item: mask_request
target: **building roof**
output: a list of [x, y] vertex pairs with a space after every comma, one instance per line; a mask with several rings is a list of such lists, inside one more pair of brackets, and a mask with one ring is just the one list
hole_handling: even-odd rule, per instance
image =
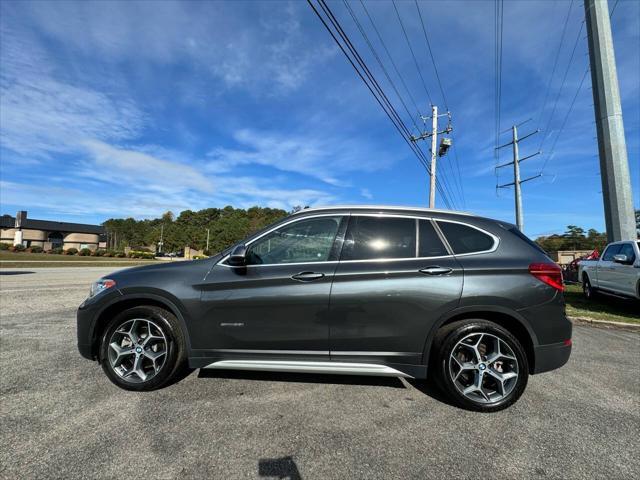
[[[48, 231], [55, 231], [75, 233], [97, 234], [99, 235], [105, 233], [104, 227], [100, 225], [94, 225], [65, 222], [60, 222], [45, 220], [40, 220], [27, 218], [23, 221], [22, 228], [25, 229], [30, 229]], [[15, 228], [15, 218], [10, 215], [3, 215], [0, 218], [0, 226], [3, 228]]]

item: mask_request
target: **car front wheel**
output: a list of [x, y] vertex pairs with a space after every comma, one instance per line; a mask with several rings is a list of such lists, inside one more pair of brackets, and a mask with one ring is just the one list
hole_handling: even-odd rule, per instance
[[463, 320], [444, 327], [437, 337], [438, 380], [442, 388], [455, 403], [466, 409], [487, 412], [497, 411], [506, 408], [516, 402], [524, 391], [528, 380], [529, 369], [526, 355], [520, 343], [512, 334], [502, 327], [492, 322], [483, 320]]
[[156, 307], [142, 306], [128, 309], [117, 315], [106, 329], [102, 338], [100, 350], [100, 359], [103, 369], [110, 380], [119, 387], [129, 390], [144, 391], [160, 388], [170, 381], [185, 362], [185, 352], [183, 336], [176, 318], [171, 313]]

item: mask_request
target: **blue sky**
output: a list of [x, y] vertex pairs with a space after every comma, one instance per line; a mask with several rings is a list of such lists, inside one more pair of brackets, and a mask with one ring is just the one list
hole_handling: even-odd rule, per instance
[[[305, 2], [7, 2], [0, 3], [0, 96], [1, 213], [27, 209], [31, 217], [82, 222], [101, 222], [113, 216], [155, 217], [163, 212], [212, 207], [262, 205], [289, 209], [295, 205], [362, 203], [426, 205], [428, 179], [424, 171]], [[442, 159], [439, 168], [458, 208], [513, 222], [513, 193], [504, 189], [496, 196], [494, 145], [494, 10], [493, 1], [423, 1], [421, 7], [453, 118], [461, 181], [453, 154]], [[544, 137], [544, 150], [549, 151], [588, 63], [583, 29], [563, 90], [557, 93], [585, 12], [581, 0], [574, 1], [546, 108], [540, 112], [570, 1], [506, 1], [504, 11], [502, 129], [532, 117], [521, 129], [522, 135], [539, 125], [546, 130], [521, 144], [521, 157], [534, 152]], [[588, 76], [541, 179], [524, 184], [525, 233], [533, 235], [561, 232], [568, 223], [603, 230], [604, 224], [591, 89]], [[640, 1], [620, 0], [612, 20], [635, 205], [640, 205]], [[426, 114], [429, 104], [390, 1], [377, 1], [366, 4], [414, 98]], [[413, 2], [399, 1], [398, 7], [434, 103], [443, 104]], [[402, 109], [341, 1], [329, 3], [398, 110]], [[351, 4], [384, 61], [384, 54], [358, 1]], [[523, 162], [523, 177], [539, 174], [547, 154]], [[507, 183], [509, 171], [504, 168], [499, 181]], [[558, 100], [555, 116], [549, 120], [556, 95]]]

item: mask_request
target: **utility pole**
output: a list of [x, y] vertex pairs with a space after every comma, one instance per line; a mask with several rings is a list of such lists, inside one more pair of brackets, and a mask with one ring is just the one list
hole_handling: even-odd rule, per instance
[[429, 208], [435, 208], [436, 172], [436, 163], [437, 157], [436, 153], [438, 128], [438, 107], [432, 104], [432, 118], [431, 149], [430, 179], [429, 202]]
[[497, 148], [499, 149], [512, 144], [513, 156], [513, 161], [503, 164], [497, 166], [496, 169], [508, 166], [513, 165], [514, 182], [500, 185], [496, 188], [506, 188], [513, 185], [515, 192], [515, 215], [517, 228], [522, 232], [524, 226], [522, 204], [521, 184], [528, 181], [532, 180], [541, 176], [540, 174], [521, 180], [520, 171], [520, 163], [539, 154], [538, 152], [521, 159], [519, 157], [519, 142], [539, 132], [539, 129], [519, 139], [517, 129], [521, 124], [511, 126], [512, 134], [512, 141]]
[[[436, 172], [437, 156], [443, 156], [451, 145], [450, 139], [445, 139], [449, 142], [443, 143], [439, 153], [437, 149], [437, 138], [439, 134], [448, 134], [452, 131], [451, 120], [451, 115], [449, 111], [444, 114], [438, 115], [438, 107], [435, 105], [431, 105], [432, 113], [431, 117], [422, 117], [423, 122], [431, 118], [432, 122], [432, 127], [431, 132], [424, 132], [417, 136], [410, 137], [411, 142], [416, 142], [427, 138], [431, 138], [431, 160], [429, 172], [430, 179], [429, 200], [429, 208], [435, 208], [436, 176]], [[443, 131], [438, 131], [438, 118], [444, 116], [448, 116], [448, 122], [446, 127]]]
[[209, 243], [210, 233], [210, 229], [207, 229], [207, 235], [206, 246], [206, 250], [209, 251]]
[[163, 251], [163, 234], [164, 224], [161, 224], [161, 231], [160, 240], [158, 243], [159, 248], [159, 252], [162, 253]]
[[615, 58], [607, 0], [584, 0], [595, 115], [598, 143], [606, 229], [609, 242], [624, 240], [633, 240], [637, 238], [635, 224], [631, 184], [617, 74]]

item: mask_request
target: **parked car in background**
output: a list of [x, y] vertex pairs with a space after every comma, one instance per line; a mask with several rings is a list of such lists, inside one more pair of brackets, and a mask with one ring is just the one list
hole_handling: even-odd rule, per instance
[[524, 392], [529, 376], [564, 366], [570, 356], [572, 327], [565, 315], [561, 269], [535, 244], [509, 223], [453, 212], [415, 208], [362, 206], [306, 209], [293, 214], [219, 254], [203, 260], [173, 263], [122, 270], [98, 281], [78, 311], [78, 346], [82, 356], [99, 361], [109, 379], [123, 389], [142, 391], [168, 385], [183, 367], [395, 376], [417, 378], [433, 375], [450, 398], [464, 408], [490, 412], [512, 405]]
[[591, 300], [599, 292], [633, 298], [640, 299], [640, 241], [622, 241], [612, 243], [608, 245], [599, 259], [595, 260], [584, 260], [579, 263], [579, 278], [582, 283], [584, 295]]

